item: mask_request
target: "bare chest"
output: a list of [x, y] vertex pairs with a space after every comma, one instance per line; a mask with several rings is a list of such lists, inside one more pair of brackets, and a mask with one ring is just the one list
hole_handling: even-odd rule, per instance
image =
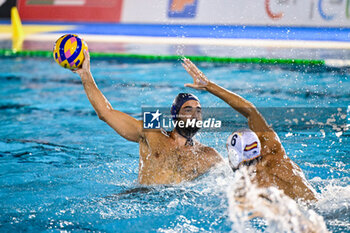
[[140, 183], [142, 179], [151, 181], [151, 183], [178, 183], [184, 180], [192, 179], [199, 175], [204, 165], [206, 154], [200, 147], [178, 147], [168, 138], [158, 138], [152, 139], [144, 143], [140, 143], [140, 169], [139, 173]]

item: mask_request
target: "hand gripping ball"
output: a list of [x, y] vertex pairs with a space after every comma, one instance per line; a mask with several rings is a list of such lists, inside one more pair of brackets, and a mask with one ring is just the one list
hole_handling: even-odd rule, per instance
[[84, 50], [88, 50], [88, 47], [85, 41], [80, 38], [76, 35], [72, 34], [68, 34], [61, 36], [56, 42], [53, 51], [53, 55], [56, 62], [61, 66], [65, 68], [73, 70], [73, 69], [80, 68], [84, 59], [84, 55], [83, 52]]

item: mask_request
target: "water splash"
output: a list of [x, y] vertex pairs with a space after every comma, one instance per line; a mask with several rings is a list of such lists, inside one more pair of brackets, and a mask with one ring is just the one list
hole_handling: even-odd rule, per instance
[[335, 183], [332, 182], [321, 189], [321, 192], [319, 200], [314, 207], [316, 211], [322, 215], [329, 226], [336, 229], [342, 229], [342, 231], [350, 231], [350, 225], [349, 221], [350, 217], [350, 185], [344, 186], [339, 186], [339, 181]]
[[238, 232], [255, 231], [249, 220], [259, 217], [264, 219], [267, 227], [265, 231], [269, 232], [328, 232], [323, 217], [319, 215], [313, 210], [299, 204], [287, 196], [280, 190], [274, 187], [264, 188], [259, 188], [254, 184], [251, 181], [253, 174], [250, 168], [242, 168], [235, 173], [233, 184], [229, 187], [227, 192], [229, 203], [229, 216], [233, 224], [233, 229]]

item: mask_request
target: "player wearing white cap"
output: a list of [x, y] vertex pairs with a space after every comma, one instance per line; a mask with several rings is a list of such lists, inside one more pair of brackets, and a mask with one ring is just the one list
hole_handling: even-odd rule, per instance
[[201, 90], [205, 90], [218, 97], [224, 101], [237, 111], [247, 118], [250, 130], [245, 130], [236, 132], [230, 135], [227, 142], [227, 146], [230, 160], [230, 164], [233, 170], [239, 169], [241, 165], [254, 165], [254, 171], [255, 175], [252, 181], [260, 187], [267, 187], [274, 186], [278, 188], [294, 200], [299, 199], [307, 201], [316, 200], [316, 192], [307, 181], [300, 167], [291, 160], [287, 155], [276, 133], [267, 123], [264, 118], [259, 112], [254, 105], [240, 96], [221, 87], [209, 80], [190, 60], [185, 58], [183, 61], [183, 66], [192, 77], [195, 83], [191, 84], [185, 84], [185, 86]]

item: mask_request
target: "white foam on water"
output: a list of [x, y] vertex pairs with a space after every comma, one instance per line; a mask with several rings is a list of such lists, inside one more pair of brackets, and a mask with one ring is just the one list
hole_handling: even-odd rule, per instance
[[350, 231], [350, 185], [344, 186], [340, 186], [332, 181], [331, 183], [322, 188], [319, 200], [315, 205], [316, 211], [320, 213], [325, 219], [328, 224], [336, 227], [340, 227], [345, 228]]
[[[323, 216], [326, 222], [329, 227], [336, 231], [343, 232], [350, 232], [350, 187], [349, 183], [350, 179], [349, 177], [344, 177], [333, 179], [322, 179], [319, 177], [315, 177], [310, 181], [315, 185], [321, 187], [318, 199], [320, 200], [312, 206], [315, 211]], [[340, 162], [336, 162], [336, 168], [340, 171], [347, 173], [346, 164]]]
[[158, 229], [157, 232], [165, 233], [169, 233], [186, 232], [208, 232], [201, 228], [197, 227], [193, 225], [193, 220], [189, 219], [184, 216], [181, 215], [177, 217], [177, 221], [178, 223], [174, 227], [166, 229]]
[[328, 232], [323, 217], [319, 215], [313, 210], [308, 208], [304, 205], [299, 204], [287, 196], [280, 190], [274, 187], [264, 188], [259, 188], [251, 182], [253, 172], [248, 168], [245, 167], [235, 172], [234, 183], [228, 188], [227, 192], [229, 203], [229, 216], [233, 224], [233, 231], [238, 232], [256, 232], [249, 220], [256, 217], [263, 218], [267, 224], [266, 232], [293, 232], [297, 233], [310, 232], [316, 232], [320, 233], [324, 232]]

